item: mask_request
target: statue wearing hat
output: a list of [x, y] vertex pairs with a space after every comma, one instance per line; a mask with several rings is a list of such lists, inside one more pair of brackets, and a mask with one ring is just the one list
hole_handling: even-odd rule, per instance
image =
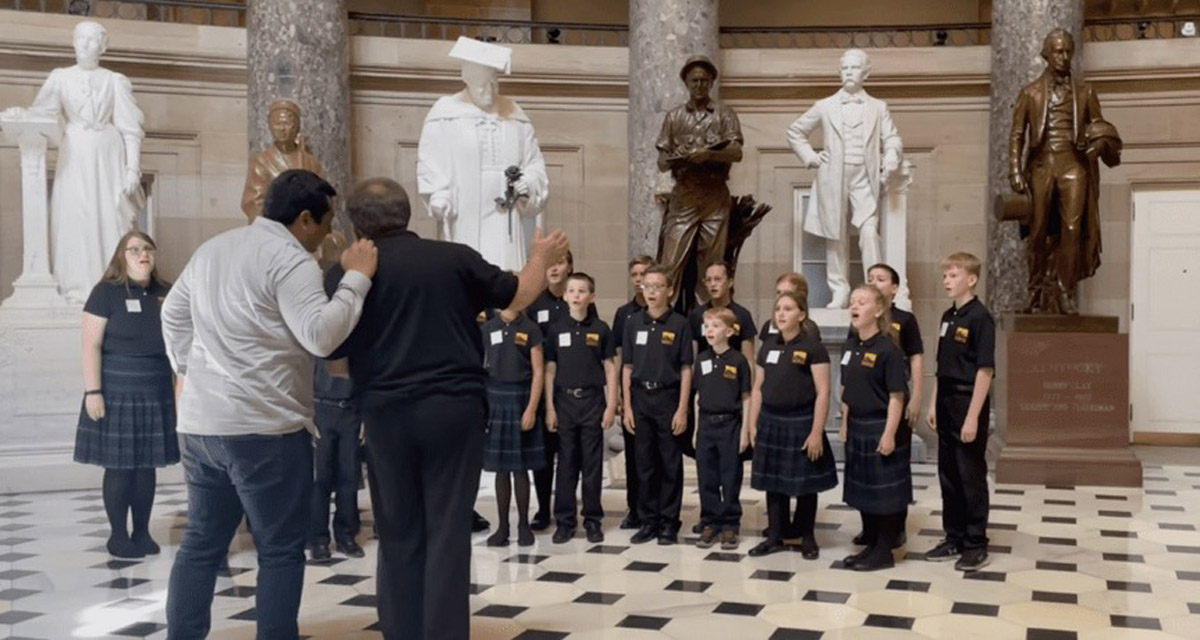
[[1020, 196], [1009, 200], [1000, 217], [1021, 222], [1021, 235], [1027, 239], [1030, 301], [1026, 312], [1077, 314], [1077, 282], [1092, 276], [1100, 264], [1099, 178], [1098, 159], [1111, 167], [1119, 164], [1122, 142], [1114, 126], [1102, 118], [1099, 102], [1091, 86], [1074, 78], [1070, 72], [1075, 43], [1067, 30], [1055, 29], [1046, 36], [1041, 56], [1048, 62], [1043, 74], [1022, 89], [1015, 105], [1010, 140], [1010, 184]]
[[[731, 165], [741, 160], [743, 139], [738, 118], [734, 110], [710, 98], [709, 94], [718, 75], [718, 70], [707, 57], [697, 56], [686, 61], [679, 74], [689, 93], [689, 100], [666, 114], [657, 143], [659, 170], [670, 172], [675, 182], [667, 203], [659, 241], [659, 262], [671, 269], [671, 282], [681, 299], [685, 296], [681, 286], [685, 270], [691, 259], [702, 269], [707, 264], [725, 259], [730, 227], [731, 197], [727, 184]], [[697, 296], [708, 297], [702, 286], [697, 286]]]
[[462, 61], [462, 79], [466, 88], [455, 94], [439, 98], [426, 116], [419, 142], [417, 176], [419, 193], [432, 216], [438, 221], [442, 238], [476, 248], [487, 261], [504, 269], [520, 271], [525, 263], [526, 253], [549, 194], [549, 182], [543, 157], [528, 115], [511, 99], [499, 94], [498, 75], [511, 72], [511, 49], [460, 36], [449, 56]]
[[273, 144], [250, 159], [241, 205], [243, 211], [251, 223], [260, 214], [268, 187], [277, 176], [289, 169], [304, 169], [323, 176], [323, 166], [307, 149], [304, 136], [300, 134], [301, 114], [299, 106], [291, 100], [280, 99], [272, 102], [268, 115], [268, 124], [273, 140]]
[[[869, 57], [861, 49], [850, 49], [842, 55], [840, 65], [842, 88], [834, 95], [818, 101], [789, 127], [787, 134], [792, 149], [807, 167], [818, 169], [804, 216], [803, 231], [825, 239], [827, 279], [832, 296], [828, 309], [847, 308], [851, 289], [847, 276], [849, 261], [849, 223], [858, 229], [863, 269], [882, 261], [879, 227], [881, 188], [899, 168], [903, 150], [902, 141], [893, 123], [886, 103], [867, 94], [862, 86], [870, 71]], [[808, 137], [820, 126], [824, 150], [816, 153]]]

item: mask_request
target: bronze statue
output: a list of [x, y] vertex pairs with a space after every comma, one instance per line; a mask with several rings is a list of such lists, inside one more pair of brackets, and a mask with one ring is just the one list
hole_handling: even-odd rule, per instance
[[1021, 206], [1010, 207], [1006, 217], [1016, 217], [1021, 223], [1021, 236], [1027, 239], [1030, 300], [1026, 312], [1077, 314], [1077, 282], [1092, 276], [1100, 264], [1101, 243], [1098, 204], [1099, 182], [1098, 158], [1111, 167], [1120, 163], [1121, 140], [1115, 128], [1102, 117], [1099, 102], [1091, 86], [1071, 76], [1071, 62], [1075, 48], [1072, 36], [1065, 30], [1055, 29], [1046, 36], [1041, 54], [1048, 64], [1043, 74], [1022, 89], [1016, 103], [1010, 137], [1010, 182], [1013, 190], [1028, 197]]
[[272, 102], [268, 116], [268, 124], [274, 141], [272, 145], [250, 159], [241, 205], [243, 211], [251, 223], [260, 213], [268, 186], [280, 174], [289, 169], [305, 169], [323, 177], [323, 168], [317, 158], [308, 151], [304, 136], [300, 134], [301, 113], [298, 105], [290, 100], [280, 99]]
[[[730, 108], [709, 98], [709, 94], [718, 75], [717, 67], [706, 57], [699, 56], [688, 59], [679, 73], [690, 94], [689, 101], [666, 114], [657, 144], [659, 170], [671, 172], [675, 184], [668, 199], [660, 235], [658, 261], [671, 269], [671, 284], [681, 300], [686, 298], [681, 285], [686, 267], [708, 264], [725, 258], [730, 224], [731, 197], [727, 184], [731, 164], [741, 160], [743, 139], [736, 113]], [[696, 288], [698, 296], [705, 297], [702, 282]]]

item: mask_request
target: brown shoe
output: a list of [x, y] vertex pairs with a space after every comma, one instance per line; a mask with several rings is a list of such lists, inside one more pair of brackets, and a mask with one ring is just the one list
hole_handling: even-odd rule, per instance
[[704, 527], [696, 544], [698, 548], [706, 549], [712, 547], [716, 541], [717, 537], [716, 531], [710, 527]]
[[724, 550], [733, 550], [737, 549], [740, 543], [738, 535], [734, 530], [723, 530], [719, 537], [721, 548]]

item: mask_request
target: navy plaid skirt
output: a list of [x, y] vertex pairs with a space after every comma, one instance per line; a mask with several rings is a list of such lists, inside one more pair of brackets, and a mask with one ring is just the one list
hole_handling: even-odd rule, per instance
[[162, 467], [179, 462], [180, 456], [176, 426], [172, 371], [166, 356], [127, 356], [104, 354], [102, 358], [102, 384], [106, 415], [98, 421], [91, 420], [86, 411], [86, 398], [81, 408], [76, 437], [74, 461], [114, 469], [129, 469]]
[[811, 411], [802, 414], [790, 415], [774, 414], [764, 409], [760, 412], [752, 464], [751, 485], [753, 489], [795, 496], [819, 492], [834, 488], [838, 483], [835, 462], [828, 439], [822, 432], [823, 454], [816, 462], [811, 461], [802, 447], [810, 434], [814, 417]]
[[911, 430], [898, 428], [896, 447], [890, 456], [882, 456], [877, 450], [886, 425], [886, 419], [870, 420], [857, 420], [851, 415], [849, 419], [847, 441], [845, 447], [845, 477], [843, 499], [845, 503], [865, 513], [878, 514], [890, 514], [904, 511], [912, 500], [913, 492], [911, 469]]
[[528, 432], [521, 431], [521, 419], [529, 400], [530, 383], [502, 383], [489, 381], [487, 389], [489, 408], [488, 432], [485, 440], [483, 465], [485, 470], [496, 472], [515, 472], [542, 469], [546, 464], [543, 433], [544, 423], [541, 410], [537, 412], [537, 418], [534, 427]]

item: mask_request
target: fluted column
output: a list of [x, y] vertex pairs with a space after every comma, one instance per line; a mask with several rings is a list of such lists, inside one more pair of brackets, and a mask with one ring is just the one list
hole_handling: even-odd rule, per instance
[[706, 55], [720, 66], [718, 35], [718, 0], [629, 0], [629, 113], [628, 117], [629, 173], [629, 250], [631, 255], [643, 254], [656, 255], [662, 212], [653, 199], [660, 180], [655, 145], [665, 113], [689, 98], [677, 73], [690, 56]]
[[[247, 0], [248, 129], [250, 153], [256, 153], [272, 143], [267, 121], [269, 106], [274, 99], [291, 99], [300, 106], [302, 113], [302, 131], [307, 137], [309, 149], [324, 166], [326, 179], [343, 195], [351, 185], [349, 66], [349, 26], [345, 0]], [[348, 230], [339, 208], [338, 227]]]
[[[990, 121], [989, 206], [998, 195], [1011, 193], [1008, 180], [1009, 160], [1009, 135], [1015, 103], [1021, 88], [1039, 75], [1046, 66], [1040, 55], [1044, 38], [1054, 28], [1063, 28], [1070, 32], [1075, 40], [1075, 73], [1080, 74], [1083, 42], [1081, 35], [1084, 9], [1084, 0], [994, 0], [992, 11], [991, 117]], [[989, 244], [987, 294], [989, 307], [996, 315], [1021, 309], [1028, 303], [1027, 273], [1025, 242], [1020, 238], [1017, 222], [999, 223], [994, 211], [988, 211], [988, 234]]]

